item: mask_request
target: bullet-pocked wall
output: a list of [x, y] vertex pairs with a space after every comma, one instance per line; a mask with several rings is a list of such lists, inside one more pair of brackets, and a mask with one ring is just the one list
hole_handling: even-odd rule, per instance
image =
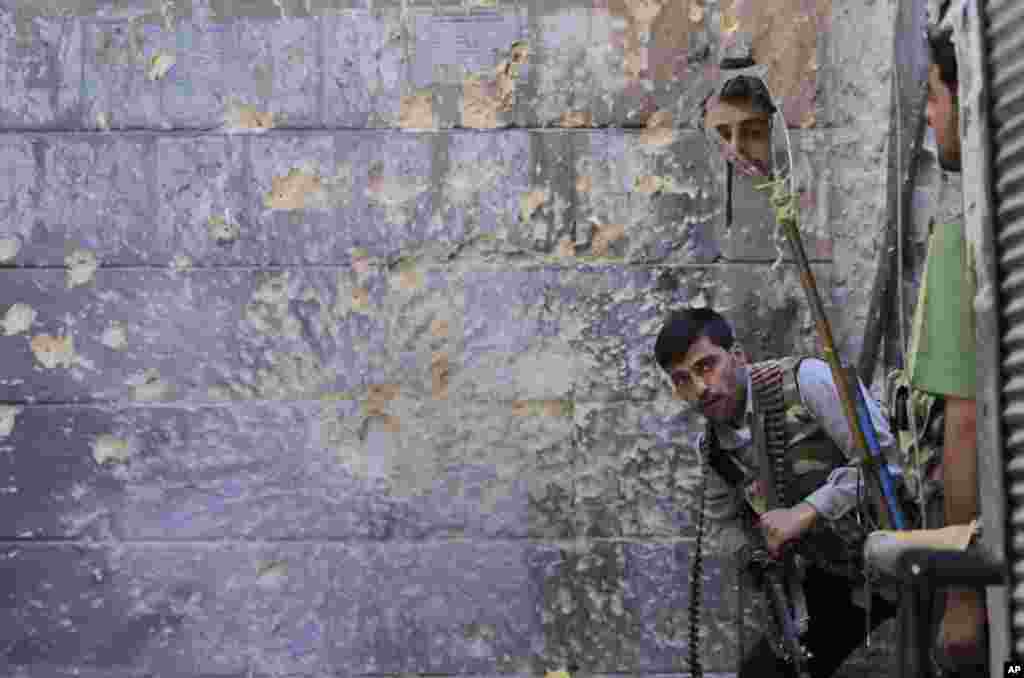
[[[791, 127], [807, 245], [839, 339], [852, 359], [858, 352], [883, 216], [893, 5], [889, 0], [730, 0], [462, 1], [302, 0], [8, 0], [0, 4], [0, 156], [0, 538], [0, 667], [7, 676], [320, 676], [438, 674], [534, 674], [567, 667], [586, 675], [685, 673], [688, 571], [694, 534], [696, 417], [669, 398], [650, 352], [669, 309], [707, 304], [727, 313], [754, 358], [815, 350], [816, 340], [797, 277], [758, 220], [723, 228], [724, 165], [695, 124], [701, 103], [721, 76], [722, 56], [743, 51], [764, 65]], [[731, 672], [737, 643], [733, 565], [708, 556], [703, 653], [709, 670]], [[890, 665], [878, 646], [858, 661]]]

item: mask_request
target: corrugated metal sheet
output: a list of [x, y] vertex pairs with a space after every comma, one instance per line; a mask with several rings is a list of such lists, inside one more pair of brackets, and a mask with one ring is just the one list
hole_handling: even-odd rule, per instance
[[985, 36], [989, 82], [989, 126], [991, 138], [993, 198], [995, 219], [994, 230], [999, 271], [1002, 372], [1002, 417], [1009, 527], [1007, 555], [1013, 564], [1011, 571], [1011, 644], [1017, 653], [1024, 654], [1024, 505], [1024, 3], [1017, 0], [995, 0], [985, 4]]

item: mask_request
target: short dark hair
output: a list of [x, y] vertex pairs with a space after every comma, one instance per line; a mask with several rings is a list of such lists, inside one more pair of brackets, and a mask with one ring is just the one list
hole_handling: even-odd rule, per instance
[[668, 371], [670, 364], [685, 355], [693, 344], [697, 342], [702, 336], [706, 336], [713, 343], [727, 350], [732, 348], [734, 341], [733, 330], [725, 318], [710, 308], [698, 308], [673, 312], [666, 321], [657, 339], [654, 350], [656, 360], [663, 370]]
[[756, 112], [765, 113], [772, 116], [776, 113], [777, 109], [772, 100], [766, 85], [760, 78], [744, 75], [740, 75], [726, 81], [720, 91], [708, 94], [702, 101], [700, 107], [700, 114], [699, 127], [703, 128], [705, 118], [708, 111], [708, 105], [716, 95], [720, 99], [724, 97], [749, 97]]
[[954, 97], [957, 97], [958, 78], [956, 52], [952, 39], [952, 28], [935, 28], [928, 31], [928, 42], [931, 62], [938, 67], [940, 79], [949, 87]]
[[760, 78], [745, 75], [741, 75], [726, 81], [719, 94], [720, 97], [749, 97], [754, 105], [755, 110], [762, 113], [774, 114], [777, 110], [764, 81]]

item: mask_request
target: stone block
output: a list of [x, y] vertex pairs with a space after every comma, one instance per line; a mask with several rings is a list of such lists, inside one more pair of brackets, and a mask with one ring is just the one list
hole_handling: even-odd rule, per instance
[[354, 214], [352, 223], [353, 245], [377, 256], [394, 256], [400, 251], [429, 250], [435, 239], [447, 240], [444, 224], [435, 219], [436, 198], [433, 168], [436, 138], [428, 134], [373, 133], [358, 137], [358, 143], [351, 148], [339, 149], [339, 162], [348, 163], [353, 169], [352, 193], [361, 211]]
[[365, 127], [395, 127], [399, 125], [404, 94], [414, 94], [405, 90], [409, 66], [406, 58], [407, 40], [401, 14], [397, 8], [383, 8], [380, 12], [361, 9], [325, 15], [320, 19], [324, 49], [324, 124], [328, 127], [360, 128]]
[[640, 133], [599, 131], [574, 135], [577, 227], [577, 243], [585, 246], [578, 251], [584, 257], [610, 258], [639, 263], [691, 264], [713, 261], [721, 249], [713, 229], [722, 214], [722, 204], [703, 136], [696, 132], [668, 127], [651, 127]]
[[289, 16], [283, 21], [235, 21], [232, 26], [236, 46], [226, 58], [225, 99], [231, 116], [231, 107], [252, 107], [266, 115], [272, 116], [272, 127], [308, 128], [321, 126], [321, 53], [322, 27], [319, 18]]
[[666, 387], [653, 360], [654, 342], [669, 311], [692, 303], [714, 303], [715, 277], [709, 270], [693, 268], [661, 269], [609, 265], [605, 266], [579, 266], [571, 273], [565, 275], [564, 292], [569, 308], [560, 322], [564, 330], [559, 338], [568, 344], [567, 352], [578, 364], [573, 373], [573, 393], [579, 401], [604, 401], [632, 398], [647, 399], [655, 396]]
[[269, 257], [265, 249], [258, 247], [261, 239], [254, 229], [248, 197], [247, 172], [247, 140], [238, 137], [205, 135], [197, 137], [162, 137], [157, 140], [158, 187], [160, 202], [158, 229], [163, 236], [164, 251], [154, 252], [154, 259], [163, 264], [171, 264], [176, 256], [186, 256], [196, 265], [232, 265], [264, 263]]
[[260, 252], [262, 261], [271, 264], [290, 264], [342, 260], [355, 244], [350, 228], [338, 226], [347, 207], [350, 214], [358, 214], [365, 198], [356, 185], [354, 177], [358, 169], [338, 156], [334, 135], [320, 133], [305, 135], [269, 136], [252, 138], [249, 148], [251, 175], [248, 205], [253, 222], [253, 232], [246, 243]]
[[[631, 611], [640, 628], [637, 639], [639, 668], [654, 673], [682, 670], [690, 650], [688, 609], [690, 602], [690, 575], [694, 552], [693, 543], [662, 544], [625, 543], [628, 589], [633, 593]], [[735, 582], [733, 563], [717, 557], [705, 547], [703, 555], [703, 575], [701, 603], [702, 646], [700, 652], [705, 670], [727, 672], [736, 668], [735, 617], [735, 594], [732, 589]]]
[[224, 127], [234, 130], [241, 130], [267, 121], [256, 106], [247, 110], [234, 98], [250, 93], [238, 89], [243, 81], [238, 70], [238, 40], [236, 28], [223, 23], [200, 20], [181, 22], [174, 27], [174, 64], [163, 79], [163, 109], [167, 122], [175, 129], [210, 129]]
[[2, 277], [8, 300], [25, 308], [3, 307], [6, 336], [1, 337], [7, 368], [0, 392], [3, 400], [38, 402], [107, 400], [150, 401], [315, 398], [325, 393], [350, 391], [364, 384], [369, 370], [368, 349], [384, 344], [386, 327], [371, 310], [379, 303], [380, 287], [345, 270], [276, 271], [204, 269], [173, 271], [103, 269], [69, 289], [70, 271], [7, 271]]
[[523, 542], [456, 542], [368, 545], [348, 549], [344, 557], [337, 557], [331, 567], [331, 661], [333, 669], [349, 674], [372, 673], [528, 673], [532, 654], [540, 643], [533, 574], [527, 560], [534, 547]]
[[834, 3], [831, 14], [828, 33], [820, 34], [819, 40], [825, 42], [825, 59], [821, 62], [825, 67], [819, 71], [829, 124], [835, 128], [857, 127], [862, 145], [869, 147], [887, 136], [889, 130], [890, 72], [893, 55], [893, 35], [896, 7], [868, 2]]
[[571, 251], [570, 245], [574, 238], [575, 217], [573, 203], [575, 189], [572, 178], [573, 152], [571, 134], [560, 133], [535, 133], [530, 135], [529, 187], [519, 195], [519, 213], [517, 222], [512, 230], [506, 235], [508, 244], [514, 247], [553, 254], [562, 258]]
[[532, 49], [523, 124], [542, 126], [590, 127], [599, 126], [641, 126], [658, 110], [669, 110], [680, 120], [689, 119], [706, 86], [703, 59], [709, 48], [709, 37], [702, 3], [641, 4], [619, 0], [604, 0], [581, 7], [576, 3], [554, 6], [539, 1], [529, 5]]
[[507, 131], [500, 134], [481, 132], [454, 132], [442, 135], [445, 141], [435, 158], [435, 173], [442, 181], [440, 203], [437, 208], [443, 228], [432, 234], [433, 238], [461, 241], [484, 234], [507, 237], [519, 231], [522, 200], [529, 194], [531, 166], [538, 160], [531, 152], [534, 135], [520, 131]]
[[425, 247], [442, 235], [441, 224], [433, 222], [434, 191], [433, 187], [434, 139], [427, 135], [341, 132], [335, 135], [266, 136], [251, 140], [252, 185], [249, 199], [257, 240], [255, 247], [264, 254], [262, 260], [272, 264], [347, 262], [360, 251], [363, 256], [393, 257], [406, 248]]
[[522, 101], [517, 112], [517, 123], [522, 126], [539, 127], [558, 124], [564, 119], [567, 124], [586, 126], [593, 125], [601, 101], [601, 92], [597, 90], [595, 80], [606, 72], [589, 62], [591, 12], [585, 7], [576, 7], [566, 3], [553, 12], [547, 8], [547, 3], [535, 2], [528, 7], [528, 41], [530, 53], [521, 87]]
[[98, 450], [101, 459], [130, 451], [103, 437], [112, 431], [114, 413], [98, 408], [60, 408], [17, 405], [0, 407], [5, 426], [0, 437], [0, 475], [4, 480], [0, 501], [0, 537], [9, 540], [18, 539], [109, 538], [115, 535], [124, 488], [123, 481], [106, 472], [95, 460], [94, 452]]
[[668, 396], [644, 403], [623, 402], [605, 403], [577, 401], [573, 410], [579, 461], [574, 469], [574, 509], [571, 515], [575, 534], [588, 537], [640, 539], [693, 536], [700, 476], [695, 447], [697, 434], [703, 430], [703, 421], [689, 406]]
[[48, 143], [27, 136], [5, 135], [0, 141], [0, 164], [3, 168], [0, 183], [0, 241], [3, 245], [0, 252], [0, 264], [8, 266], [37, 263], [55, 263], [60, 260], [54, 253], [47, 253], [44, 247], [32, 248], [31, 241], [35, 224], [43, 203], [44, 172], [39, 166], [43, 161]]
[[568, 399], [523, 399], [501, 403], [459, 402], [454, 408], [458, 438], [464, 443], [459, 451], [458, 472], [451, 475], [458, 483], [458, 497], [464, 501], [474, 530], [489, 538], [566, 538], [572, 536], [573, 481], [581, 461], [576, 447], [572, 414], [573, 402]]
[[522, 12], [501, 7], [493, 9], [478, 8], [467, 11], [458, 3], [436, 12], [420, 7], [410, 16], [411, 50], [410, 83], [416, 90], [436, 85], [462, 85], [467, 77], [477, 75], [492, 79], [503, 55], [517, 42], [525, 39]]
[[327, 626], [328, 556], [323, 547], [292, 544], [260, 545], [121, 545], [116, 547], [29, 544], [5, 547], [0, 633], [8, 666], [48, 665], [110, 671], [105, 676], [128, 670], [146, 674], [193, 676], [251, 673], [305, 675], [324, 670]]
[[472, 271], [465, 274], [465, 322], [458, 360], [451, 384], [452, 391], [459, 400], [503, 400], [564, 398], [569, 394], [577, 371], [581, 366], [571, 353], [563, 333], [562, 321], [573, 290], [565, 290], [556, 268], [530, 271]]
[[84, 23], [85, 59], [82, 87], [83, 91], [83, 113], [82, 128], [94, 130], [118, 129], [160, 129], [169, 126], [162, 109], [163, 80], [176, 61], [176, 34], [160, 24], [122, 21], [101, 21], [91, 20]]
[[135, 265], [149, 263], [150, 256], [167, 250], [167, 236], [156, 228], [155, 200], [156, 150], [154, 140], [145, 136], [84, 138], [43, 136], [12, 139], [6, 147], [12, 158], [8, 185], [13, 192], [8, 198], [7, 220], [2, 227], [4, 235], [19, 240], [20, 248], [14, 263], [30, 265], [63, 266], [66, 258], [77, 250], [89, 250], [103, 264]]
[[74, 17], [37, 16], [27, 8], [0, 8], [0, 80], [5, 94], [0, 107], [0, 125], [6, 129], [41, 129], [77, 126], [81, 96], [81, 85], [83, 23]]

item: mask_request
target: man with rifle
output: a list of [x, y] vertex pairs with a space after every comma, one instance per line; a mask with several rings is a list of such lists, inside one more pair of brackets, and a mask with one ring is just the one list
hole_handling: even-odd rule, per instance
[[[952, 527], [970, 525], [979, 516], [976, 421], [976, 364], [974, 298], [976, 290], [976, 275], [972, 248], [966, 242], [963, 223], [951, 223], [932, 226], [918, 300], [916, 305], [907, 364], [909, 386], [944, 401], [944, 425], [938, 426], [940, 432], [943, 517], [947, 529], [932, 532], [954, 534]], [[945, 607], [937, 634], [935, 659], [948, 676], [988, 675], [986, 633], [987, 619], [982, 587], [952, 587], [945, 592]], [[938, 23], [928, 33], [930, 60], [927, 90], [926, 119], [934, 135], [939, 165], [948, 172], [961, 172], [957, 59], [951, 28]], [[868, 541], [868, 559], [871, 565], [887, 572], [897, 565], [902, 551], [919, 548], [928, 534], [921, 531], [919, 541], [902, 541], [882, 531]], [[953, 548], [936, 539], [939, 545], [928, 548], [938, 551]], [[977, 536], [962, 530], [955, 533], [973, 539]], [[967, 544], [961, 543], [954, 550], [966, 550]], [[971, 551], [978, 545], [972, 540]]]
[[[751, 364], [735, 341], [732, 326], [719, 314], [707, 308], [678, 311], [669, 317], [655, 342], [655, 359], [668, 376], [674, 396], [691, 404], [706, 418], [706, 429], [699, 442], [703, 483], [700, 534], [706, 516], [710, 535], [727, 557], [737, 559], [750, 577], [764, 589], [774, 614], [774, 624], [742, 659], [739, 678], [782, 676], [830, 677], [865, 636], [864, 610], [853, 601], [861, 587], [860, 549], [865, 535], [860, 527], [865, 487], [852, 434], [829, 366], [820, 359], [791, 357]], [[883, 452], [892, 452], [894, 441], [877, 404], [858, 383]], [[870, 601], [871, 629], [896, 613], [894, 604], [875, 594]]]

